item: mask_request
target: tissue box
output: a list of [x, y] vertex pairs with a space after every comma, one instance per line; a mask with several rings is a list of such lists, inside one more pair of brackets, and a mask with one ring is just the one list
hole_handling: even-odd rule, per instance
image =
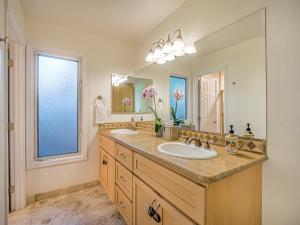
[[166, 125], [168, 126], [164, 126], [163, 131], [163, 138], [166, 140], [170, 140], [168, 141], [174, 140], [178, 140], [179, 135], [178, 134], [178, 129], [180, 129], [176, 126], [172, 126]]

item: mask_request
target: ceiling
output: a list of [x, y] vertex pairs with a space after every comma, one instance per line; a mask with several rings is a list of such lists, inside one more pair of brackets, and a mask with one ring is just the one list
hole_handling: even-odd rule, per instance
[[26, 18], [27, 18], [49, 22], [92, 33], [120, 40], [132, 42], [136, 41], [143, 37], [185, 2], [187, 0], [102, 0], [20, 0]]

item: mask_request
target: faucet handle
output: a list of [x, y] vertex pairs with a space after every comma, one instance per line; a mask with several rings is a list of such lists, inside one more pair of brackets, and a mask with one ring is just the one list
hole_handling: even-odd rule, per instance
[[188, 144], [189, 138], [187, 136], [185, 139], [185, 144]]
[[207, 139], [205, 143], [204, 141], [204, 146], [203, 144], [204, 149], [209, 150], [211, 150], [210, 145], [210, 143]]

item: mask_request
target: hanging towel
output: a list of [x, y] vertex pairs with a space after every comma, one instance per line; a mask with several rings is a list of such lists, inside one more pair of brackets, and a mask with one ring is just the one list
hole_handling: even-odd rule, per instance
[[105, 118], [106, 118], [108, 113], [107, 110], [106, 106], [103, 100], [101, 100], [97, 99], [94, 104], [95, 110], [95, 120], [96, 124], [99, 124], [104, 123]]

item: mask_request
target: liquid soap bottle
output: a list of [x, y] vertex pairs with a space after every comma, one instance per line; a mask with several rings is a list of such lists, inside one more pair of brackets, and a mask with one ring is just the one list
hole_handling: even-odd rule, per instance
[[238, 136], [234, 134], [233, 125], [230, 125], [230, 129], [229, 133], [225, 138], [225, 149], [226, 153], [231, 154], [237, 154], [238, 152]]
[[253, 132], [252, 132], [250, 127], [250, 123], [247, 123], [247, 127], [245, 132], [243, 136], [246, 138], [254, 138], [254, 136]]

